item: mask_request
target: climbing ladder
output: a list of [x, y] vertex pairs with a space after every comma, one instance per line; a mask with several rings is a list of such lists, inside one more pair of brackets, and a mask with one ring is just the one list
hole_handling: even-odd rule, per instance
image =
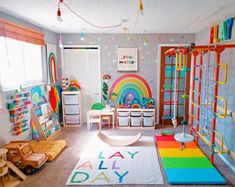
[[[193, 58], [192, 63], [192, 72], [191, 97], [191, 101], [190, 130], [190, 134], [195, 136], [195, 141], [197, 145], [199, 141], [199, 137], [211, 148], [210, 159], [211, 163], [214, 164], [214, 154], [220, 154], [224, 153], [223, 148], [223, 138], [221, 134], [216, 130], [216, 125], [217, 117], [224, 118], [227, 116], [227, 102], [226, 98], [218, 95], [218, 91], [219, 85], [225, 84], [227, 80], [227, 65], [222, 63], [221, 62], [221, 53], [227, 48], [235, 48], [235, 44], [230, 44], [226, 45], [220, 45], [200, 46], [196, 46], [192, 53]], [[204, 71], [203, 70], [203, 66], [205, 67], [203, 60], [203, 55], [209, 52], [210, 54], [211, 52], [215, 53], [215, 63], [212, 67], [209, 63], [207, 68], [212, 68], [214, 71], [214, 79], [210, 90], [209, 85], [205, 86], [206, 82], [204, 81], [203, 83], [203, 76], [207, 78], [207, 82], [209, 80], [207, 76], [211, 76]], [[223, 112], [218, 112], [218, 101], [224, 103]], [[224, 71], [224, 79], [220, 81], [220, 71], [222, 68]], [[220, 138], [220, 142], [219, 146], [216, 142], [215, 137], [216, 136]], [[208, 112], [211, 112], [212, 115], [209, 115]]]

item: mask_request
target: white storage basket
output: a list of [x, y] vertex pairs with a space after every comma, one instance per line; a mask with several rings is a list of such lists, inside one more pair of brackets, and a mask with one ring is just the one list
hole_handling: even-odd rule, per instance
[[79, 99], [78, 95], [64, 95], [64, 104], [79, 104]]
[[131, 126], [136, 127], [140, 127], [141, 125], [141, 117], [131, 117]]
[[65, 105], [64, 108], [64, 114], [80, 114], [79, 111], [79, 106], [77, 105]]
[[79, 124], [80, 122], [80, 115], [66, 115], [65, 118], [66, 124]]
[[146, 127], [152, 127], [154, 124], [154, 118], [152, 117], [144, 117], [143, 120], [143, 126]]
[[130, 113], [132, 117], [140, 117], [141, 116], [141, 112], [133, 111]]
[[124, 117], [126, 116], [122, 117], [119, 116], [118, 120], [119, 120], [118, 126], [119, 125], [121, 127], [129, 126], [129, 117]]
[[143, 112], [143, 116], [146, 117], [153, 117], [154, 116], [154, 112], [150, 111], [146, 111], [148, 112]]

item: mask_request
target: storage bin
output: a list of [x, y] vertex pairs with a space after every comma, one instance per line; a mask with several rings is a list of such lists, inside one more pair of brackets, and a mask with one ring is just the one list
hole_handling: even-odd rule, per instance
[[65, 118], [66, 124], [79, 124], [80, 122], [80, 116], [78, 115], [66, 115]]
[[154, 112], [148, 111], [147, 112], [143, 112], [143, 116], [146, 117], [153, 117], [154, 116]]
[[79, 105], [70, 105], [66, 106], [65, 104], [64, 109], [64, 114], [80, 114], [79, 111]]
[[64, 95], [64, 104], [79, 104], [79, 96], [77, 95]]
[[143, 126], [146, 127], [152, 127], [154, 124], [154, 118], [152, 117], [144, 117], [143, 120]]
[[141, 112], [135, 111], [133, 111], [129, 114], [133, 117], [140, 117], [141, 116]]
[[129, 126], [129, 119], [128, 114], [126, 118], [126, 116], [121, 117], [123, 116], [120, 117], [119, 115], [118, 121], [119, 119], [118, 124], [119, 126], [123, 127], [127, 126], [125, 127]]
[[140, 127], [141, 125], [141, 117], [131, 117], [131, 126], [136, 127]]
[[118, 116], [123, 117], [128, 117], [129, 116], [129, 112], [118, 112]]

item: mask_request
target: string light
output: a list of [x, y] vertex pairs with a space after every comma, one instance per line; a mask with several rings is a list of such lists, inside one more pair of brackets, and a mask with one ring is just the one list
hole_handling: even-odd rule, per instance
[[[62, 4], [63, 0], [59, 0], [57, 12], [57, 19], [60, 23], [60, 27], [61, 27], [61, 23], [63, 20], [61, 16], [60, 4], [61, 2]], [[61, 32], [60, 30], [59, 41], [59, 48], [63, 48], [63, 43], [62, 39]]]
[[64, 0], [59, 0], [57, 14], [57, 20], [61, 20], [63, 21], [61, 17], [60, 3], [61, 4], [62, 4], [66, 7], [74, 14], [78, 17], [86, 22], [92, 26], [100, 29], [104, 29], [115, 28], [121, 26], [123, 24], [123, 20], [121, 20], [121, 23], [114, 25], [107, 26], [103, 26], [97, 25], [88, 20], [81, 16], [72, 9], [69, 5], [64, 2]]
[[59, 48], [63, 48], [63, 43], [61, 33], [60, 31], [59, 45]]
[[144, 41], [144, 46], [147, 46], [148, 44], [147, 38], [145, 38]]
[[142, 17], [144, 13], [143, 10], [143, 4], [142, 0], [139, 0], [139, 12]]
[[147, 29], [146, 31], [145, 29], [145, 37], [144, 42], [144, 46], [147, 46], [148, 44], [148, 40], [146, 36]]
[[60, 22], [64, 21], [63, 20], [61, 16], [60, 3], [64, 2], [62, 1], [64, 0], [60, 0], [58, 4], [57, 15], [57, 20]]
[[83, 41], [85, 40], [84, 33], [80, 33], [80, 40]]

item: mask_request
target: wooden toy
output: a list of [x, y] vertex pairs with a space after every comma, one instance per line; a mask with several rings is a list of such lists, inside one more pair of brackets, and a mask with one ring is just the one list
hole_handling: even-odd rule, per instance
[[12, 162], [7, 161], [7, 154], [8, 150], [6, 149], [0, 149], [0, 177], [1, 181], [0, 186], [3, 187], [12, 187], [17, 186], [20, 182], [20, 180], [19, 179], [12, 176], [10, 174], [9, 170], [12, 170], [20, 179], [25, 180], [26, 180], [26, 175], [25, 175], [15, 166], [11, 163]]
[[10, 120], [11, 123], [13, 123], [12, 132], [12, 134], [17, 136], [23, 133], [29, 129], [28, 125], [29, 119], [30, 114], [29, 113], [30, 108], [29, 107], [31, 103], [29, 99], [30, 92], [28, 91], [24, 91], [26, 92], [19, 92], [14, 95], [12, 95], [8, 101], [7, 107], [9, 112]]
[[42, 153], [34, 153], [30, 145], [27, 141], [12, 141], [4, 147], [8, 149], [7, 158], [10, 162], [11, 162], [26, 174], [33, 174], [33, 172], [37, 169], [41, 168], [42, 165], [47, 161], [48, 157], [46, 154]]

